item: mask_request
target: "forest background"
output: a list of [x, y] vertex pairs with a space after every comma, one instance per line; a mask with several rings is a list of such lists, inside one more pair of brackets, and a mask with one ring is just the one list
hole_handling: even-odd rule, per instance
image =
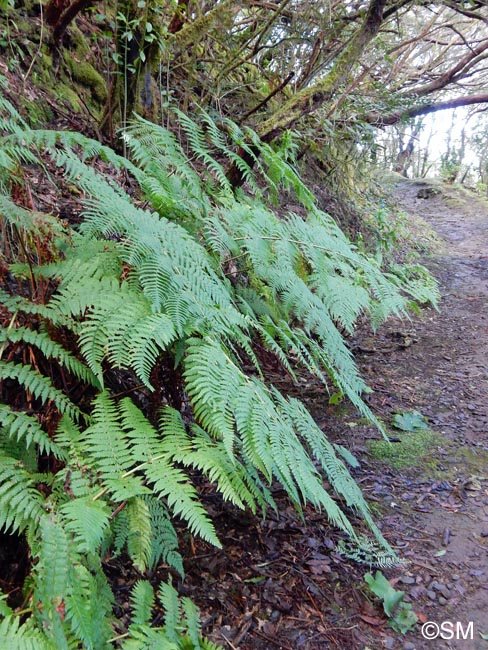
[[[321, 384], [328, 405], [346, 400], [386, 436], [347, 343], [357, 325], [369, 321], [373, 328], [390, 315], [401, 315], [438, 300], [435, 282], [421, 265], [396, 255], [396, 239], [377, 180], [379, 168], [423, 176], [433, 167], [429, 152], [439, 147], [425, 127], [425, 116], [458, 109], [451, 126], [464, 110], [458, 139], [449, 127], [438, 167], [446, 182], [462, 181], [486, 193], [488, 168], [485, 123], [488, 2], [478, 1], [371, 0], [367, 2], [123, 0], [117, 3], [55, 0], [36, 3], [1, 0], [0, 178], [2, 222], [1, 438], [0, 511], [5, 556], [17, 570], [5, 579], [0, 636], [11, 647], [145, 648], [163, 641], [168, 648], [213, 647], [202, 635], [195, 605], [172, 586], [184, 576], [185, 555], [197, 539], [221, 547], [210, 513], [214, 498], [253, 512], [277, 511], [276, 496], [282, 489], [300, 513], [310, 506], [324, 511], [339, 534], [343, 557], [383, 567], [394, 565], [399, 558], [379, 530], [353, 476], [356, 463], [344, 440], [329, 441], [295, 393], [278, 390], [271, 377], [278, 364], [292, 385], [311, 375]], [[130, 602], [123, 617], [113, 614], [121, 606], [117, 589], [125, 564], [132, 566]]]

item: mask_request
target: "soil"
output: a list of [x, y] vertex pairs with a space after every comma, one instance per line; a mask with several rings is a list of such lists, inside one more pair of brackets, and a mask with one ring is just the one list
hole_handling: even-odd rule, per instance
[[[380, 604], [365, 587], [363, 577], [370, 567], [352, 563], [333, 550], [337, 540], [324, 515], [308, 512], [304, 523], [283, 500], [280, 516], [258, 523], [230, 510], [210, 512], [216, 517], [225, 553], [194, 549], [183, 588], [195, 599], [206, 616], [205, 631], [226, 648], [248, 650], [271, 648], [317, 650], [332, 648], [351, 650], [385, 648], [411, 650], [483, 650], [488, 644], [488, 568], [488, 317], [486, 311], [488, 292], [488, 204], [469, 193], [432, 181], [400, 181], [393, 187], [398, 208], [414, 216], [413, 224], [425, 221], [439, 236], [436, 251], [423, 261], [439, 280], [442, 296], [439, 313], [431, 308], [411, 321], [390, 321], [373, 336], [361, 331], [351, 344], [364, 374], [373, 390], [371, 405], [387, 424], [394, 414], [417, 410], [426, 418], [433, 434], [415, 456], [415, 433], [392, 432], [392, 459], [375, 457], [374, 440], [381, 436], [344, 407], [339, 414], [326, 405], [320, 388], [312, 383], [306, 387], [306, 402], [330, 437], [348, 445], [362, 464], [355, 474], [385, 534], [406, 564], [383, 571], [395, 588], [404, 591], [420, 621], [406, 636], [392, 630]], [[430, 622], [444, 626], [436, 638], [424, 639], [421, 626]], [[396, 451], [411, 435], [414, 451], [395, 464]], [[435, 634], [439, 629], [427, 624], [423, 632]]]
[[[413, 324], [413, 345], [396, 353], [384, 367], [379, 356], [372, 360], [372, 371], [383, 374], [384, 384], [392, 389], [391, 404], [395, 410], [414, 407], [428, 417], [431, 427], [443, 436], [445, 449], [439, 449], [442, 454], [431, 490], [419, 495], [428, 507], [425, 512], [405, 509], [405, 527], [414, 525], [420, 536], [410, 542], [410, 549], [416, 558], [425, 558], [437, 570], [433, 573], [413, 563], [408, 569], [416, 583], [412, 600], [431, 622], [458, 621], [465, 627], [473, 621], [473, 639], [424, 641], [418, 631], [410, 635], [416, 648], [462, 648], [466, 650], [488, 648], [488, 642], [480, 636], [488, 633], [488, 425], [488, 316], [486, 312], [488, 301], [488, 205], [463, 191], [416, 181], [399, 183], [396, 188], [398, 202], [407, 212], [419, 215], [438, 233], [443, 244], [441, 249], [427, 264], [440, 282], [442, 298], [440, 315], [432, 313]], [[440, 191], [421, 199], [425, 186]], [[440, 593], [439, 583], [447, 587], [445, 598]], [[445, 550], [445, 554], [437, 557], [433, 550]], [[397, 641], [393, 647], [402, 647]]]
[[[459, 622], [466, 628], [469, 622], [473, 622], [473, 639], [423, 640], [419, 629], [407, 637], [417, 650], [431, 648], [461, 648], [465, 650], [488, 648], [488, 642], [480, 636], [488, 633], [488, 368], [486, 363], [488, 352], [488, 205], [471, 194], [439, 184], [415, 181], [397, 183], [396, 195], [399, 206], [411, 214], [420, 216], [437, 232], [441, 240], [440, 250], [426, 263], [440, 282], [442, 297], [440, 313], [429, 313], [408, 328], [413, 345], [390, 352], [388, 362], [378, 354], [370, 360], [369, 374], [387, 391], [388, 402], [394, 412], [414, 408], [428, 417], [431, 428], [442, 436], [438, 450], [437, 463], [431, 477], [428, 470], [414, 472], [414, 480], [419, 480], [417, 494], [411, 495], [407, 477], [403, 486], [401, 474], [395, 477], [399, 483], [396, 494], [405, 530], [414, 527], [418, 534], [409, 540], [409, 556], [417, 558], [408, 566], [408, 575], [416, 580], [414, 586], [402, 586], [414, 603], [414, 609], [438, 624], [444, 621]], [[390, 647], [410, 647], [397, 638]], [[425, 187], [435, 190], [422, 199]], [[421, 512], [413, 504], [420, 503], [427, 507]], [[400, 502], [408, 495], [409, 507]], [[431, 571], [421, 564], [431, 565], [436, 571]], [[450, 636], [448, 627], [443, 637]]]

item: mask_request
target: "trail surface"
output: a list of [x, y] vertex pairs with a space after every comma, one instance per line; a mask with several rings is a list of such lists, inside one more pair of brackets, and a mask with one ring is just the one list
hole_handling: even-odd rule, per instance
[[[448, 624], [435, 640], [425, 640], [419, 628], [407, 637], [383, 638], [383, 646], [411, 650], [459, 648], [466, 650], [488, 649], [488, 607], [488, 205], [463, 191], [420, 181], [404, 181], [395, 186], [400, 207], [423, 218], [441, 238], [440, 250], [426, 263], [440, 282], [442, 294], [441, 313], [431, 312], [400, 333], [410, 344], [386, 347], [384, 353], [374, 354], [368, 361], [362, 356], [369, 378], [384, 395], [384, 407], [390, 411], [416, 409], [428, 417], [431, 428], [442, 436], [434, 453], [433, 464], [419, 472], [395, 474], [381, 501], [399, 511], [401, 517], [391, 519], [404, 533], [404, 555], [412, 562], [399, 578], [399, 587], [407, 592], [414, 606], [424, 620]], [[391, 343], [395, 338], [395, 329], [390, 325], [381, 333], [380, 340]], [[430, 626], [430, 632], [435, 635], [436, 626]], [[396, 541], [401, 546], [401, 534]], [[472, 621], [472, 636], [468, 627]], [[385, 533], [389, 522], [387, 514]]]

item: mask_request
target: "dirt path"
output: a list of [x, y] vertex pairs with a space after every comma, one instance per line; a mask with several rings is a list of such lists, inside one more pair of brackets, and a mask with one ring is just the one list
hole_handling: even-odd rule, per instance
[[[399, 587], [408, 593], [415, 609], [426, 621], [454, 623], [454, 628], [447, 626], [436, 640], [424, 640], [419, 629], [405, 637], [382, 637], [383, 647], [413, 650], [455, 648], [479, 650], [488, 648], [488, 642], [480, 635], [488, 635], [488, 249], [488, 205], [468, 195], [443, 187], [440, 193], [431, 193], [441, 186], [406, 180], [396, 186], [399, 204], [407, 212], [421, 216], [442, 237], [441, 251], [426, 263], [440, 281], [442, 294], [441, 314], [431, 313], [403, 329], [412, 345], [390, 347], [397, 333], [393, 323], [380, 334], [378, 354], [362, 356], [362, 365], [377, 391], [384, 394], [384, 408], [391, 413], [415, 408], [427, 416], [432, 429], [443, 436], [428, 468], [421, 471], [393, 473], [386, 488], [382, 480], [368, 488], [371, 496], [377, 492], [386, 511], [385, 526], [398, 525], [403, 533], [396, 542], [404, 547], [403, 555], [411, 561], [399, 578]], [[473, 639], [455, 638], [468, 631], [470, 621], [473, 629]], [[436, 628], [431, 626], [425, 630], [435, 634]]]

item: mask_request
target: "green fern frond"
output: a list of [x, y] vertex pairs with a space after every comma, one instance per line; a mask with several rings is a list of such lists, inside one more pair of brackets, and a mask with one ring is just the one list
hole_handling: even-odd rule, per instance
[[54, 341], [46, 332], [40, 332], [24, 327], [19, 326], [10, 329], [4, 328], [0, 328], [0, 342], [7, 341], [14, 343], [25, 343], [36, 346], [47, 358], [55, 360], [72, 374], [80, 380], [97, 388], [101, 388], [94, 374], [80, 361], [59, 344]]
[[148, 495], [143, 497], [148, 507], [151, 520], [151, 551], [148, 564], [149, 568], [153, 569], [161, 562], [166, 563], [178, 572], [182, 578], [184, 576], [183, 560], [178, 550], [178, 537], [175, 528], [171, 522], [170, 515], [165, 505], [158, 499], [152, 496]]
[[32, 314], [47, 318], [49, 318], [49, 311], [48, 307], [30, 301], [22, 296], [10, 294], [0, 287], [0, 304], [10, 312], [13, 314], [18, 311], [20, 311], [26, 314]]
[[11, 614], [0, 614], [0, 647], [10, 650], [57, 650], [56, 646], [51, 642], [37, 629], [32, 624], [32, 617], [21, 623], [21, 617]]
[[16, 411], [6, 404], [0, 404], [0, 426], [4, 429], [8, 436], [18, 442], [23, 441], [27, 450], [33, 444], [37, 445], [40, 453], [51, 454], [59, 459], [66, 460], [66, 453], [61, 447], [54, 443], [41, 426], [36, 418], [21, 411]]
[[74, 537], [74, 542], [79, 553], [95, 553], [102, 541], [106, 528], [109, 524], [110, 510], [104, 502], [100, 501], [95, 501], [88, 496], [73, 499], [62, 505], [59, 511], [63, 516], [66, 522], [65, 525], [66, 530], [72, 533]]
[[149, 582], [144, 580], [140, 580], [135, 583], [131, 593], [132, 613], [131, 625], [145, 626], [148, 625], [152, 616], [152, 612], [155, 602], [154, 590]]
[[44, 403], [52, 401], [60, 413], [68, 415], [72, 419], [78, 421], [87, 418], [62, 392], [54, 387], [49, 379], [35, 370], [29, 365], [16, 364], [0, 361], [0, 380], [13, 379], [26, 390], [30, 392], [35, 398], [40, 400]]
[[39, 604], [36, 614], [47, 637], [53, 641], [60, 650], [68, 650], [68, 640], [69, 632], [64, 617], [65, 600], [69, 587], [69, 575], [72, 562], [67, 534], [63, 527], [53, 518], [46, 516], [40, 521], [40, 540], [35, 552], [39, 560], [36, 566], [36, 576], [34, 596], [34, 605]]
[[180, 413], [173, 409], [167, 407], [161, 412], [160, 423], [161, 431], [164, 437], [164, 443], [172, 459], [186, 467], [192, 467], [201, 471], [213, 482], [217, 485], [219, 491], [225, 499], [230, 501], [238, 507], [243, 508], [247, 505], [253, 512], [256, 508], [256, 499], [248, 488], [247, 483], [252, 481], [242, 465], [233, 462], [224, 446], [211, 438], [206, 431], [197, 425], [191, 427], [192, 437], [187, 433]]
[[18, 460], [1, 454], [0, 459], [0, 528], [7, 532], [21, 532], [28, 526], [36, 527], [45, 513], [44, 504], [44, 498], [37, 488], [38, 478], [26, 471]]
[[74, 638], [80, 639], [83, 644], [83, 648], [90, 650], [106, 647], [109, 639], [113, 634], [109, 619], [113, 603], [113, 597], [100, 569], [95, 575], [81, 563], [75, 563], [70, 571], [69, 590], [66, 600], [66, 618], [70, 625]]
[[147, 569], [150, 560], [152, 548], [152, 536], [151, 517], [148, 505], [141, 497], [135, 497], [130, 500], [126, 506], [128, 522], [127, 549], [130, 557], [136, 568], [142, 573]]
[[99, 394], [95, 400], [93, 412], [93, 422], [84, 432], [85, 448], [95, 468], [99, 471], [102, 483], [110, 490], [117, 499], [122, 501], [148, 492], [140, 479], [132, 474], [134, 462], [131, 446], [127, 437], [121, 429], [118, 409], [105, 392]]
[[164, 620], [166, 630], [171, 641], [178, 643], [179, 637], [177, 630], [181, 619], [180, 605], [177, 593], [171, 582], [161, 584], [158, 593], [158, 598], [164, 610]]
[[122, 511], [118, 513], [111, 525], [112, 534], [113, 536], [111, 542], [112, 553], [113, 557], [118, 557], [126, 546], [128, 535], [128, 516], [124, 508]]

